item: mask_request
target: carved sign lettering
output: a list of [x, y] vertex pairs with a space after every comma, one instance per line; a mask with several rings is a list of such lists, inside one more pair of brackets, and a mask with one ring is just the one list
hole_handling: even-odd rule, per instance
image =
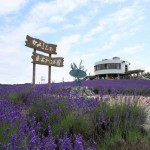
[[31, 37], [27, 35], [26, 38], [27, 39], [26, 44], [25, 46], [36, 49], [37, 50], [50, 54], [57, 54], [56, 51], [56, 49], [57, 45], [53, 44], [48, 44], [44, 42], [41, 40], [34, 38]]
[[32, 58], [33, 60], [32, 64], [33, 63], [43, 65], [54, 66], [59, 67], [63, 67], [64, 65], [63, 66], [64, 58], [60, 57], [57, 57], [53, 58], [39, 54], [33, 52]]

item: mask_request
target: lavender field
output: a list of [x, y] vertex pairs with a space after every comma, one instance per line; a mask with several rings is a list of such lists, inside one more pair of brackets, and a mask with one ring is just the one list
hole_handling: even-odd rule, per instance
[[37, 85], [33, 86], [29, 84], [21, 85], [0, 85], [0, 149], [5, 150], [100, 150], [111, 149], [118, 150], [123, 149], [150, 150], [150, 129], [149, 119], [150, 91], [150, 80], [94, 80], [92, 81], [83, 81], [81, 87], [77, 87], [75, 82], [52, 83], [51, 88], [46, 85]]

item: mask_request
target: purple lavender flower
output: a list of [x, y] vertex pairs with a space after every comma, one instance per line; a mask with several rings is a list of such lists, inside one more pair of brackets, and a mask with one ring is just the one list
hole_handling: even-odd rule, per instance
[[77, 135], [75, 135], [74, 149], [75, 150], [84, 150], [83, 140], [81, 135], [79, 134]]

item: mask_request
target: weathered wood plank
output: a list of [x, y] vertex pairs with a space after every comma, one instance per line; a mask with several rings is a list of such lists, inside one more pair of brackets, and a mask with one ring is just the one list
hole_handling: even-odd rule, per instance
[[56, 52], [56, 48], [58, 46], [54, 44], [48, 44], [44, 42], [41, 40], [34, 38], [33, 38], [28, 35], [26, 37], [27, 41], [24, 42], [26, 43], [25, 46], [36, 49], [37, 50], [50, 54], [57, 54]]
[[50, 58], [52, 57], [45, 56], [41, 54], [38, 54], [33, 52], [32, 59], [33, 59], [32, 63], [43, 65], [54, 66], [59, 67], [63, 67], [64, 65], [63, 66], [64, 58], [60, 57]]

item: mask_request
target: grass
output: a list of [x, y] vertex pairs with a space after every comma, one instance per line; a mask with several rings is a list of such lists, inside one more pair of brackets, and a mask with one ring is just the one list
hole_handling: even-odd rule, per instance
[[8, 97], [9, 101], [13, 102], [15, 104], [27, 103], [27, 98], [26, 98], [28, 93], [33, 90], [31, 89], [25, 89], [27, 90], [23, 90], [19, 92], [12, 92], [8, 94]]
[[18, 123], [16, 123], [12, 126], [6, 121], [2, 121], [0, 124], [0, 142], [4, 144], [7, 144], [9, 142], [10, 138], [10, 136], [17, 133], [18, 127], [19, 126]]

